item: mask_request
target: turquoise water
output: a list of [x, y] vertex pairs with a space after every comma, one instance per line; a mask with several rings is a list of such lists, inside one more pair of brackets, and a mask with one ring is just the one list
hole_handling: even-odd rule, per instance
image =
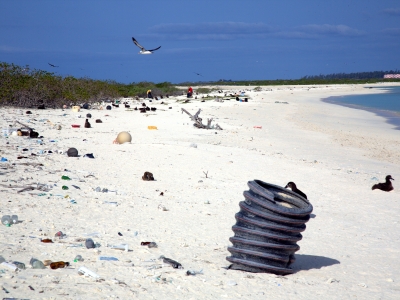
[[346, 95], [344, 96], [330, 97], [322, 100], [325, 102], [331, 103], [354, 108], [361, 109], [373, 112], [377, 114], [386, 118], [388, 122], [394, 125], [400, 130], [400, 87], [382, 87], [376, 88], [369, 88], [371, 89], [380, 89], [384, 91], [384, 93], [375, 94], [359, 95]]

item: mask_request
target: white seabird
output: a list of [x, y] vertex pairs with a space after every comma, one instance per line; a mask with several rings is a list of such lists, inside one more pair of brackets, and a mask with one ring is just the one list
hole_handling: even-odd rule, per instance
[[151, 50], [147, 50], [137, 42], [137, 41], [133, 36], [132, 39], [135, 45], [139, 47], [142, 50], [138, 53], [141, 54], [151, 54], [155, 51], [161, 48], [161, 46], [160, 46], [157, 48]]

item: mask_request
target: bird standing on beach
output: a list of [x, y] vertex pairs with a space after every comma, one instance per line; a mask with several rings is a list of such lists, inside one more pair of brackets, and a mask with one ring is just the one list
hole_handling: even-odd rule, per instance
[[391, 180], [395, 180], [390, 176], [392, 175], [388, 175], [387, 174], [385, 183], [379, 183], [372, 186], [372, 190], [379, 189], [383, 191], [389, 192], [390, 191], [394, 189], [392, 184], [391, 181]]
[[91, 124], [87, 121], [89, 120], [87, 118], [84, 125], [85, 128], [91, 128]]
[[161, 48], [161, 46], [160, 46], [157, 48], [151, 50], [147, 50], [137, 42], [137, 41], [133, 36], [132, 39], [135, 45], [141, 49], [142, 50], [138, 53], [141, 54], [151, 54], [155, 51]]
[[301, 190], [297, 189], [297, 187], [295, 183], [293, 182], [288, 182], [288, 184], [284, 187], [287, 188], [291, 188], [291, 190], [304, 198], [307, 199], [306, 193], [305, 195]]

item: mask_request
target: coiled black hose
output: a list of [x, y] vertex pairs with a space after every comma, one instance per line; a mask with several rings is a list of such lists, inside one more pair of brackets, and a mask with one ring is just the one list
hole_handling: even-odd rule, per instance
[[248, 181], [249, 190], [244, 192], [245, 201], [239, 202], [240, 210], [235, 216], [237, 222], [232, 228], [235, 234], [230, 240], [233, 245], [227, 249], [232, 255], [226, 258], [231, 264], [229, 268], [232, 269], [254, 272], [264, 272], [284, 275], [294, 273], [290, 266], [295, 260], [294, 254], [300, 248], [296, 243], [302, 239], [300, 232], [304, 231], [306, 227], [305, 224], [310, 218], [310, 214], [313, 208], [309, 201], [288, 189], [258, 180]]

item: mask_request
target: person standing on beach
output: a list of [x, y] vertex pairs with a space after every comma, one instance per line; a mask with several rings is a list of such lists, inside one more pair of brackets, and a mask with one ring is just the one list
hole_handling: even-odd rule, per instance
[[187, 98], [191, 98], [193, 94], [193, 90], [191, 86], [190, 88], [189, 86], [187, 94]]

